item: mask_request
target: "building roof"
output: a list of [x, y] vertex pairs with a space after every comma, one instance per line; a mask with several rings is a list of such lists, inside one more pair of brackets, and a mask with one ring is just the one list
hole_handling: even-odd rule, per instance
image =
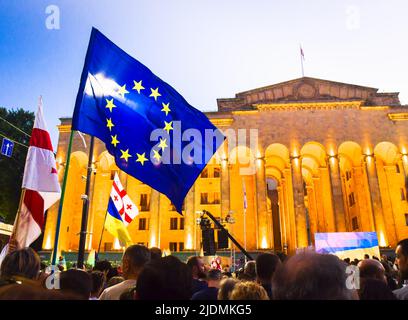
[[377, 88], [356, 85], [308, 77], [304, 77], [275, 84], [238, 93], [232, 98], [217, 99], [219, 111], [225, 111], [248, 110], [254, 109], [257, 104], [276, 103], [315, 102], [352, 101], [361, 101], [362, 105], [371, 106], [400, 106], [399, 92], [383, 93], [379, 93]]

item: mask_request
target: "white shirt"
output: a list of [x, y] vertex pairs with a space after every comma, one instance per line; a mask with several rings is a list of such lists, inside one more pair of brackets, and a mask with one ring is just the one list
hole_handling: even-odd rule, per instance
[[406, 286], [399, 289], [393, 291], [394, 294], [398, 300], [408, 300], [408, 286]]
[[128, 289], [134, 287], [136, 284], [136, 280], [130, 280], [130, 279], [122, 282], [111, 287], [105, 289], [102, 293], [99, 298], [99, 300], [119, 300], [122, 293]]

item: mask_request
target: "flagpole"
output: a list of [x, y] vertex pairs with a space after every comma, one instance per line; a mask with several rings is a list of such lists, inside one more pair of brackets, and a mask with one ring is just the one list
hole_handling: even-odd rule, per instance
[[[22, 192], [21, 193], [18, 207], [15, 221], [13, 229], [12, 235], [10, 236], [9, 243], [14, 240], [18, 230], [18, 227], [20, 215], [22, 203], [23, 203], [26, 189], [24, 188], [22, 188]], [[8, 252], [11, 252], [9, 246]]]
[[300, 44], [300, 55], [301, 65], [302, 77], [304, 77], [304, 68], [303, 61], [304, 59], [303, 50]]
[[[246, 208], [244, 208], [244, 247], [246, 251], [247, 249], [247, 244], [246, 229]], [[245, 254], [245, 262], [247, 262], [247, 257]]]
[[101, 234], [99, 243], [98, 247], [97, 256], [96, 260], [98, 261], [99, 260], [99, 256], [102, 240], [105, 228], [105, 226], [107, 215], [107, 211], [106, 209], [104, 221], [103, 224], [103, 226]]
[[68, 148], [67, 152], [67, 156], [65, 169], [62, 187], [61, 193], [61, 197], [59, 202], [59, 206], [58, 210], [56, 227], [55, 234], [54, 244], [52, 256], [52, 260], [51, 265], [55, 266], [57, 258], [58, 250], [59, 237], [61, 222], [62, 213], [63, 205], [65, 194], [69, 168], [71, 155], [72, 146], [74, 133], [74, 130], [71, 130]]
[[83, 268], [85, 251], [87, 231], [88, 219], [89, 208], [89, 204], [90, 184], [92, 176], [92, 164], [93, 158], [94, 140], [94, 136], [91, 136], [89, 151], [88, 160], [87, 174], [86, 181], [85, 194], [83, 198], [83, 205], [82, 216], [80, 236], [78, 253], [77, 268]]

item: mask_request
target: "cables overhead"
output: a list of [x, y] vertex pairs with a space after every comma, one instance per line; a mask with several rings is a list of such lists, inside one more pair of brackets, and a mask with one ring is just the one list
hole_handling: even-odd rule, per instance
[[14, 140], [15, 139], [12, 139], [8, 137], [0, 132], [0, 136], [9, 140], [15, 143], [16, 144], [17, 144], [26, 148], [29, 148], [29, 146]]
[[21, 133], [25, 135], [30, 138], [31, 136], [27, 133], [19, 128], [13, 124], [11, 123], [7, 120], [0, 116], [0, 120], [4, 121], [5, 122], [17, 130]]

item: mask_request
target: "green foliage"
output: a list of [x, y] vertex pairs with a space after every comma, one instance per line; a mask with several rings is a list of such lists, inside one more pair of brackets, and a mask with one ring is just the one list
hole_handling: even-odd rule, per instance
[[[13, 223], [18, 207], [20, 197], [22, 180], [24, 171], [25, 161], [28, 149], [15, 143], [12, 157], [9, 158], [0, 154], [0, 216], [5, 219], [5, 223]], [[20, 108], [16, 110], [8, 110], [5, 108], [0, 108], [0, 116], [30, 135], [31, 133], [35, 117], [33, 112], [26, 111]], [[28, 145], [29, 143], [29, 137], [20, 132], [2, 120], [0, 118], [0, 133], [15, 141]], [[4, 137], [0, 137], [0, 144], [3, 138]]]

